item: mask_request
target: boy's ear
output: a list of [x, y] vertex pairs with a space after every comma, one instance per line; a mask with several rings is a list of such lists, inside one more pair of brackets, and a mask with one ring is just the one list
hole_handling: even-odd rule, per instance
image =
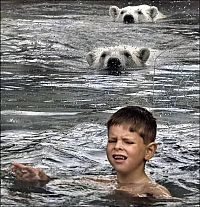
[[145, 159], [146, 161], [151, 159], [154, 155], [156, 151], [157, 147], [157, 144], [154, 142], [152, 142], [146, 146], [146, 150]]
[[150, 55], [150, 50], [147, 48], [142, 48], [138, 51], [138, 55], [137, 55], [141, 62], [142, 63], [146, 63], [146, 62], [148, 59]]
[[109, 11], [109, 15], [113, 18], [114, 22], [117, 16], [118, 16], [119, 12], [120, 9], [116, 6], [110, 6]]
[[88, 63], [90, 66], [94, 63], [95, 59], [95, 54], [93, 52], [89, 52], [86, 57], [86, 59]]

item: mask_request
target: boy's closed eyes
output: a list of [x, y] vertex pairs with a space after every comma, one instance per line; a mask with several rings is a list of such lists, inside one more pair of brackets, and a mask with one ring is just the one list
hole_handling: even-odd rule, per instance
[[[134, 144], [135, 142], [129, 139], [125, 138], [123, 138], [122, 141], [122, 143], [130, 144]], [[118, 139], [116, 138], [109, 138], [108, 141], [108, 143], [117, 143], [118, 141]]]

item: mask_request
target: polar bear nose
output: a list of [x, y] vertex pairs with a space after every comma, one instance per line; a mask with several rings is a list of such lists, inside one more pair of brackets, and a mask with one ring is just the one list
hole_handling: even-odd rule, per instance
[[129, 23], [134, 23], [134, 17], [132, 15], [128, 14], [124, 16], [124, 23], [128, 24]]
[[119, 59], [117, 58], [109, 58], [107, 63], [107, 67], [110, 68], [120, 68], [121, 67], [121, 63]]

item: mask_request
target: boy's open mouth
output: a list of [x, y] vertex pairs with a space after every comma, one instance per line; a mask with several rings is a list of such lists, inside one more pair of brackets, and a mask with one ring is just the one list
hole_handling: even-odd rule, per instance
[[128, 158], [126, 156], [122, 155], [113, 155], [112, 157], [116, 160], [126, 160]]

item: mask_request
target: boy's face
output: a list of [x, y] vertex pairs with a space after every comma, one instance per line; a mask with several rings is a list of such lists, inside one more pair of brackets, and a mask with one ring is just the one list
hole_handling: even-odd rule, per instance
[[114, 125], [112, 126], [111, 126], [108, 132], [108, 136], [107, 151], [106, 149], [108, 159], [111, 164], [115, 170], [119, 173], [123, 174], [140, 173], [145, 170], [144, 169], [146, 150], [146, 146], [143, 141], [143, 138], [136, 132], [130, 132], [129, 130], [129, 126], [125, 125]]

